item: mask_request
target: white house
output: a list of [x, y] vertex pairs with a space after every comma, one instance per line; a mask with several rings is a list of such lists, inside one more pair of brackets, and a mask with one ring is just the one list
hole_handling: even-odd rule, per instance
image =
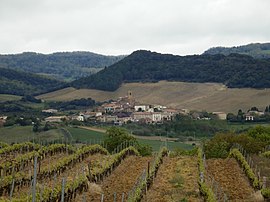
[[147, 110], [149, 109], [149, 105], [135, 105], [134, 108], [136, 112], [148, 111]]
[[254, 120], [254, 116], [252, 115], [246, 115], [245, 120], [248, 121], [253, 121]]

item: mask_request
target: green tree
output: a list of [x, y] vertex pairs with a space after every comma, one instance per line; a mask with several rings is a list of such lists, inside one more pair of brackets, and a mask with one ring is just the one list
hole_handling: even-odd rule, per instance
[[107, 135], [107, 136], [105, 139], [105, 143], [107, 146], [108, 151], [110, 152], [114, 151], [115, 148], [125, 142], [133, 142], [134, 145], [140, 154], [143, 156], [151, 155], [152, 153], [152, 147], [149, 145], [145, 145], [139, 144], [135, 137], [131, 136], [125, 129], [117, 127], [111, 127], [106, 131]]
[[111, 127], [105, 132], [107, 133], [107, 137], [105, 139], [105, 143], [107, 146], [108, 151], [111, 152], [118, 146], [127, 141], [130, 141], [137, 142], [135, 138], [133, 136], [129, 135], [127, 131], [124, 129], [116, 127]]
[[40, 130], [40, 125], [41, 127], [40, 121], [37, 120], [34, 124], [33, 126], [33, 130], [32, 128], [33, 132], [39, 132]]

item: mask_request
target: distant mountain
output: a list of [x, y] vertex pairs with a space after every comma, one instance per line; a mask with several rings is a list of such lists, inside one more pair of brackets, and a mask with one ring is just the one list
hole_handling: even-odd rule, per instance
[[254, 59], [253, 57], [237, 54], [232, 54], [225, 56], [220, 54], [216, 55], [208, 55], [178, 56], [166, 54], [162, 54], [148, 51], [140, 50], [141, 51], [136, 51], [122, 60], [109, 67], [104, 69], [96, 74], [72, 82], [71, 85], [76, 88], [90, 88], [102, 90], [113, 91], [117, 89], [123, 82], [154, 82], [162, 80], [192, 82], [213, 82], [222, 83], [232, 88], [237, 87], [241, 88], [245, 87], [260, 88], [270, 87], [270, 60], [260, 59]]
[[58, 81], [54, 79], [47, 78], [43, 76], [37, 75], [31, 73], [27, 73], [22, 71], [13, 70], [5, 68], [0, 68], [0, 94], [6, 94], [23, 95], [27, 95], [38, 94], [53, 91], [65, 86], [65, 83]]
[[55, 78], [67, 80], [72, 80], [76, 79], [90, 75], [99, 71], [105, 67], [113, 64], [124, 58], [124, 56], [106, 56], [89, 52], [62, 52], [50, 54], [43, 54], [31, 52], [26, 52], [26, 53], [10, 55], [0, 55], [0, 67], [26, 71], [28, 72], [41, 74], [46, 75], [54, 76]]
[[270, 43], [252, 43], [254, 44], [242, 45], [244, 46], [230, 47], [217, 47], [211, 48], [203, 53], [204, 54], [210, 54], [212, 55], [217, 54], [221, 54], [228, 55], [232, 53], [235, 53], [249, 55], [255, 58], [270, 58]]

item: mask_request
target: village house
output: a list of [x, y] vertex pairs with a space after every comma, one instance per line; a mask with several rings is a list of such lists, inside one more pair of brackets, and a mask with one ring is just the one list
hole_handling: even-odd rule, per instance
[[63, 122], [63, 121], [68, 119], [67, 116], [51, 116], [46, 118], [45, 117], [45, 122]]
[[227, 114], [223, 112], [213, 112], [212, 114], [216, 115], [218, 118], [218, 119], [222, 120], [226, 120], [227, 116]]
[[56, 109], [45, 109], [47, 110], [42, 110], [43, 113], [49, 113], [54, 114], [52, 113], [57, 113], [59, 111]]
[[96, 111], [98, 112], [89, 111], [85, 111], [87, 112], [81, 112], [79, 115], [83, 116], [85, 120], [86, 120], [90, 118], [95, 118], [101, 116], [102, 116], [102, 112]]
[[97, 117], [97, 121], [103, 122], [106, 123], [113, 123], [118, 121], [118, 117], [114, 115], [103, 115], [99, 117]]
[[7, 116], [0, 116], [0, 127], [3, 127], [6, 122]]
[[75, 115], [68, 117], [72, 120], [75, 120], [83, 122], [84, 120], [84, 116], [80, 115]]
[[148, 106], [150, 105], [135, 105], [134, 108], [135, 111], [138, 112], [144, 112], [148, 111], [150, 107]]
[[247, 114], [245, 117], [245, 120], [248, 121], [254, 121], [254, 116], [252, 115]]
[[162, 120], [162, 118], [161, 113], [157, 112], [135, 112], [134, 111], [133, 116], [134, 121], [140, 121], [145, 119], [146, 120], [150, 120], [154, 123], [161, 122]]
[[103, 108], [106, 113], [112, 112], [121, 111], [121, 107], [122, 109], [121, 105], [117, 104], [119, 103], [113, 102], [111, 103], [106, 103], [102, 105]]

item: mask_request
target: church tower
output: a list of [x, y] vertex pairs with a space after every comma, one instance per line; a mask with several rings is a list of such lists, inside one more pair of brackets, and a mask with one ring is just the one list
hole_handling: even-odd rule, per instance
[[132, 91], [129, 90], [128, 93], [128, 99], [132, 99], [133, 98], [132, 95]]

